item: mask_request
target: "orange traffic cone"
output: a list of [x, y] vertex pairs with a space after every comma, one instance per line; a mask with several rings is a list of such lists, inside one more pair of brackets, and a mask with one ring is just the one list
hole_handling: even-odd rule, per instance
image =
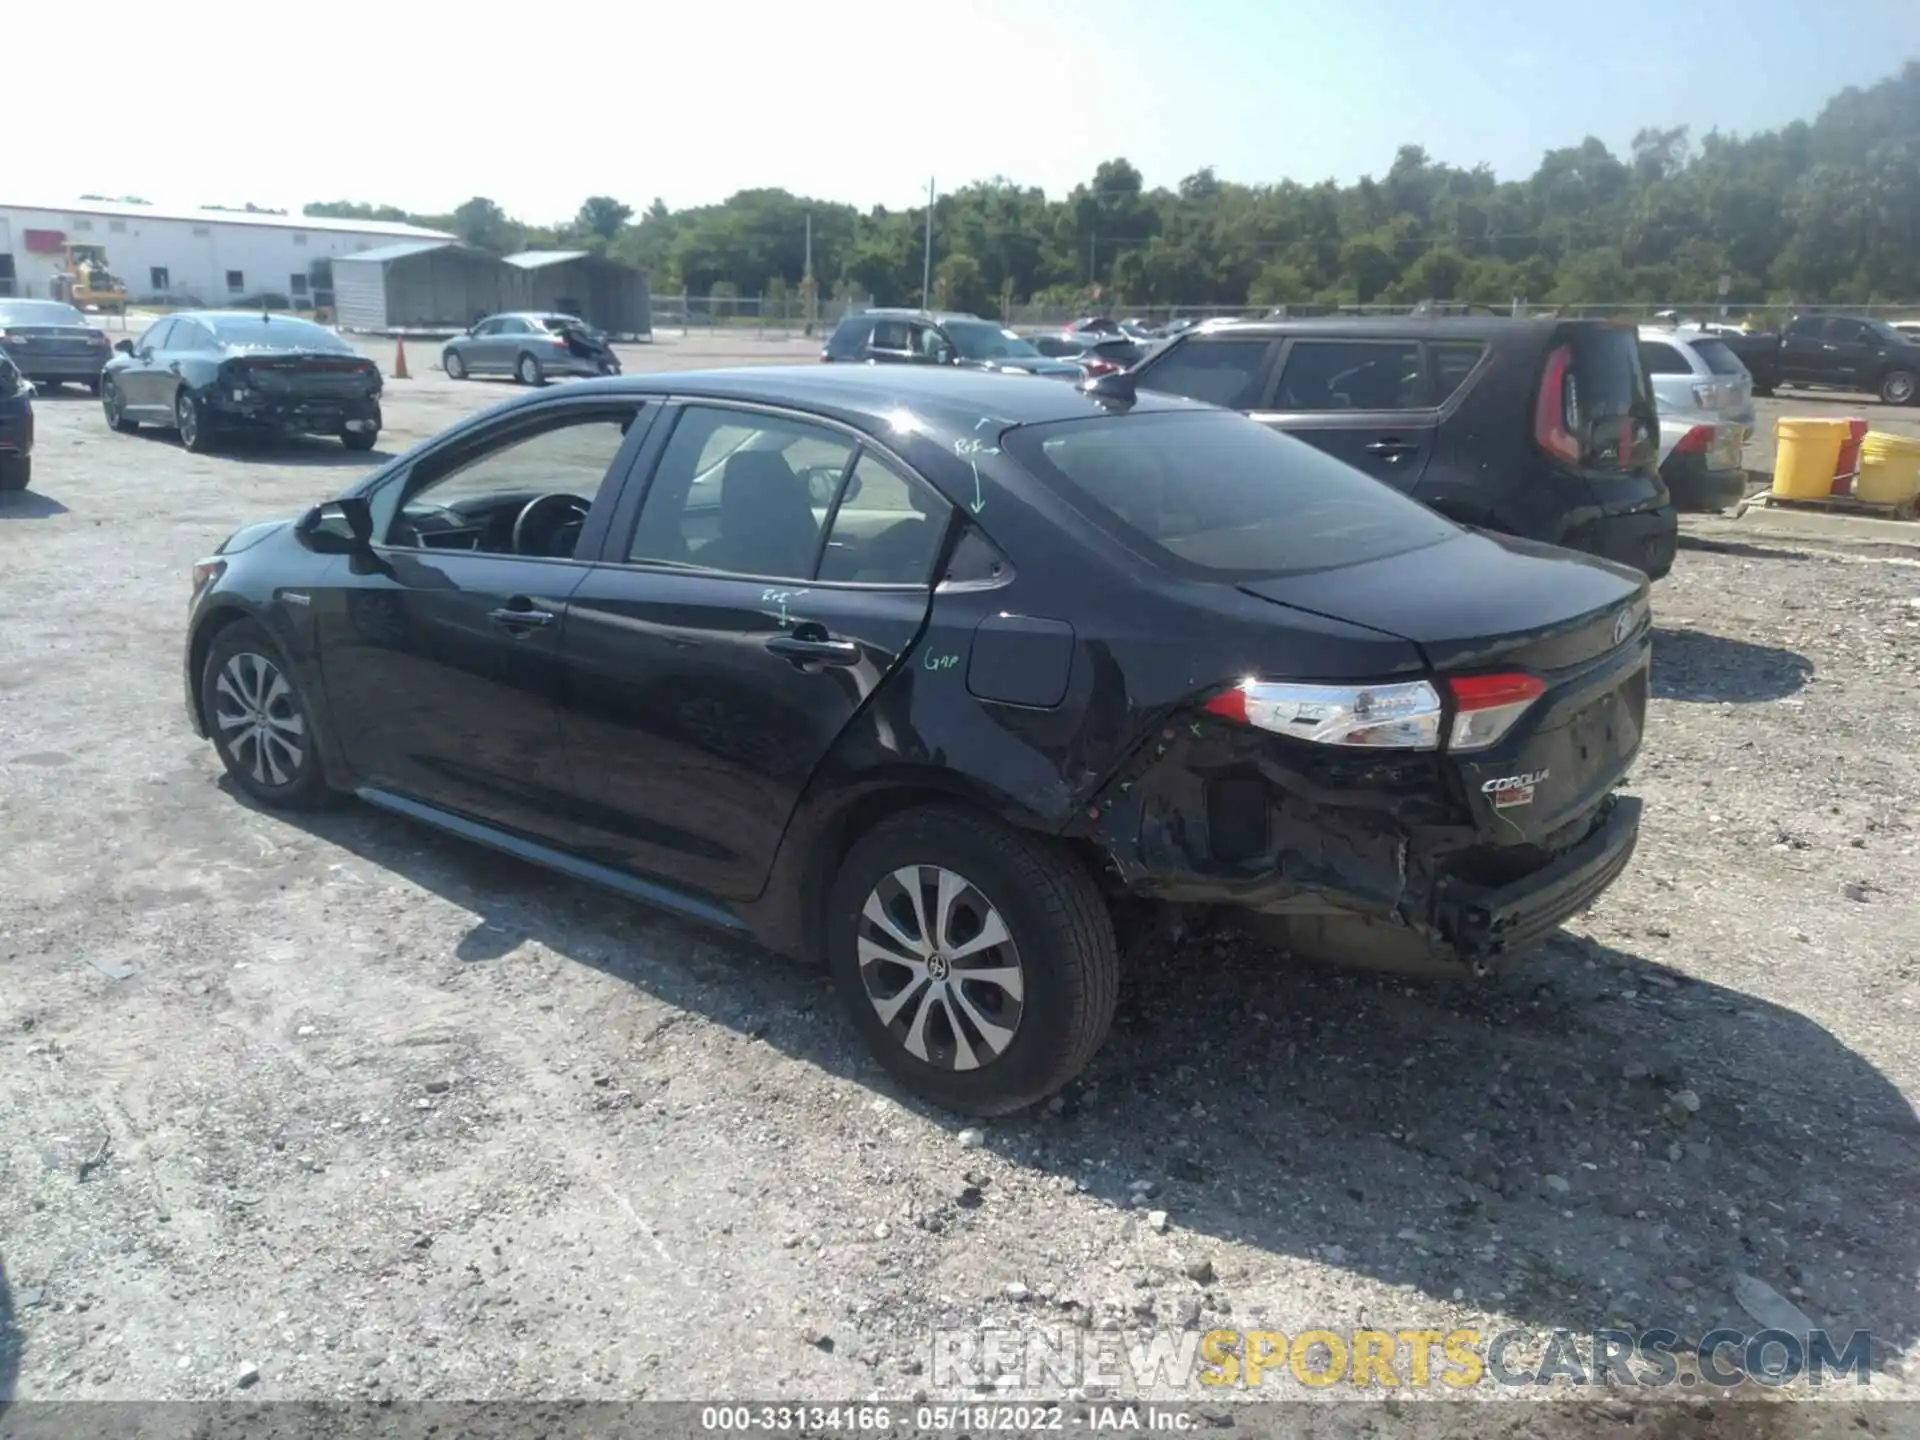
[[410, 379], [406, 361], [403, 338], [397, 338], [395, 359], [392, 378], [397, 379]]

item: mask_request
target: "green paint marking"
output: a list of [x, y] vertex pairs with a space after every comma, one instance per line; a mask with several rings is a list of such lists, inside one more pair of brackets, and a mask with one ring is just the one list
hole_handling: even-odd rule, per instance
[[952, 669], [956, 667], [960, 658], [958, 654], [935, 654], [930, 652], [923, 657], [923, 668], [932, 672]]

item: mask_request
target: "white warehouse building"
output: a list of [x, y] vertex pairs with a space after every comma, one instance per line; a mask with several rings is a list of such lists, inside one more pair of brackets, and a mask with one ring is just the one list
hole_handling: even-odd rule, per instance
[[410, 240], [451, 241], [450, 234], [402, 223], [84, 201], [31, 205], [0, 202], [0, 294], [47, 299], [64, 264], [63, 247], [72, 243], [104, 246], [107, 270], [124, 284], [131, 303], [213, 306], [260, 302], [263, 296], [280, 296], [296, 307], [310, 305], [315, 277], [313, 263]]

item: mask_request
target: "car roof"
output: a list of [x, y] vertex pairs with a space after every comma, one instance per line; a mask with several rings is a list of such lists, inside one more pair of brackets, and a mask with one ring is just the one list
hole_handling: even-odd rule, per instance
[[[933, 429], [971, 433], [982, 419], [1007, 427], [1088, 418], [1112, 413], [1107, 404], [1060, 380], [933, 367], [812, 365], [758, 366], [613, 377], [570, 384], [563, 393], [570, 396], [586, 393], [677, 396], [785, 405], [833, 416], [863, 429], [881, 429], [900, 411], [909, 410]], [[1128, 413], [1216, 411], [1217, 406], [1142, 390]], [[538, 396], [527, 396], [520, 403], [537, 403]]]
[[1535, 338], [1566, 325], [1600, 325], [1620, 323], [1596, 320], [1570, 320], [1563, 317], [1451, 316], [1446, 315], [1332, 316], [1277, 319], [1223, 319], [1206, 321], [1179, 336], [1184, 342], [1204, 336], [1223, 335], [1269, 337], [1336, 332], [1344, 337], [1389, 339], [1422, 338], [1495, 341], [1502, 339]]
[[225, 320], [266, 320], [277, 323], [295, 323], [315, 326], [316, 322], [301, 316], [282, 312], [278, 314], [249, 309], [209, 309], [202, 310], [177, 311], [157, 319], [185, 319], [214, 321]]
[[984, 318], [967, 312], [934, 311], [904, 307], [871, 307], [859, 314], [845, 317], [850, 320], [876, 316], [925, 319], [940, 323], [961, 320], [980, 320]]

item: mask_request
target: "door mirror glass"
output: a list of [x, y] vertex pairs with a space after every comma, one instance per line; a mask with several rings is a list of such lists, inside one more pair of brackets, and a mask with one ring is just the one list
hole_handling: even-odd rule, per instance
[[297, 523], [296, 532], [304, 545], [320, 554], [353, 554], [370, 550], [373, 528], [370, 506], [364, 498], [348, 497], [313, 507]]
[[114, 349], [117, 353], [131, 355], [135, 353], [135, 348], [131, 339], [122, 339], [115, 344]]

